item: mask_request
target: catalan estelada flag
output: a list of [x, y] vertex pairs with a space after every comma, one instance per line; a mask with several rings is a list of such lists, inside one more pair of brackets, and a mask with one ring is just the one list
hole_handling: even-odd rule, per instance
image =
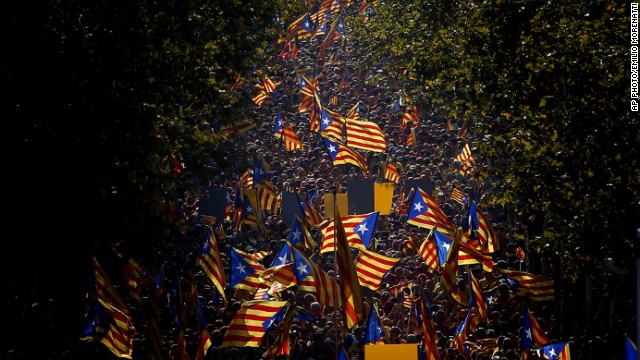
[[354, 264], [344, 227], [339, 215], [335, 217], [336, 226], [336, 255], [337, 269], [341, 278], [340, 293], [344, 315], [343, 322], [346, 332], [357, 324], [364, 316], [361, 287]]
[[374, 291], [379, 290], [383, 277], [402, 259], [385, 256], [369, 250], [360, 249], [355, 261], [355, 268], [361, 285]]
[[288, 301], [245, 301], [232, 320], [223, 338], [221, 348], [232, 347], [260, 347], [264, 336], [271, 325], [275, 322], [274, 318]]

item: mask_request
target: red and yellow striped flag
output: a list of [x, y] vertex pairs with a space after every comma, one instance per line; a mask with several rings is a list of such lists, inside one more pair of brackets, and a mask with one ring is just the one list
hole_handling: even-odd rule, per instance
[[273, 321], [273, 317], [282, 309], [287, 302], [285, 301], [245, 301], [232, 320], [223, 338], [221, 348], [234, 347], [259, 347], [266, 332]]
[[376, 152], [385, 152], [387, 147], [386, 144], [385, 134], [376, 123], [369, 121], [346, 118], [346, 144], [351, 147]]
[[340, 291], [344, 315], [343, 324], [346, 331], [357, 325], [364, 315], [362, 296], [360, 284], [354, 264], [344, 227], [339, 215], [335, 219], [337, 232], [336, 237], [336, 255], [337, 269], [341, 278], [341, 284]]
[[355, 261], [355, 268], [361, 285], [374, 291], [378, 290], [383, 278], [401, 259], [386, 256], [367, 250], [361, 249]]
[[218, 291], [218, 292], [226, 302], [225, 291], [225, 286], [226, 282], [225, 277], [224, 266], [221, 259], [220, 253], [215, 236], [215, 234], [211, 226], [209, 226], [206, 235], [205, 243], [199, 254], [196, 264], [201, 267], [209, 279]]

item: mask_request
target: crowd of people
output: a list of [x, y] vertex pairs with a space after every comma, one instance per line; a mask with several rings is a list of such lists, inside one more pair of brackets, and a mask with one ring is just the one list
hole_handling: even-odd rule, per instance
[[[370, 250], [400, 260], [384, 277], [382, 285], [375, 291], [362, 287], [365, 314], [357, 325], [343, 333], [341, 310], [321, 303], [314, 294], [292, 287], [277, 293], [277, 298], [303, 308], [313, 315], [315, 320], [293, 318], [289, 331], [290, 346], [288, 358], [310, 360], [335, 359], [343, 346], [351, 358], [364, 359], [364, 338], [368, 311], [377, 310], [383, 330], [385, 344], [424, 344], [423, 330], [412, 325], [411, 301], [426, 297], [437, 334], [437, 348], [441, 359], [465, 359], [452, 344], [458, 327], [469, 307], [456, 301], [440, 280], [441, 272], [429, 268], [418, 253], [419, 246], [429, 235], [429, 229], [407, 223], [407, 203], [410, 190], [403, 187], [405, 180], [427, 179], [432, 186], [432, 196], [451, 222], [462, 229], [467, 221], [467, 205], [451, 198], [454, 188], [475, 201], [486, 215], [495, 235], [496, 250], [490, 254], [497, 269], [530, 270], [523, 233], [514, 206], [484, 206], [500, 180], [479, 176], [481, 168], [492, 166], [476, 149], [473, 129], [463, 122], [435, 116], [428, 107], [418, 107], [418, 121], [404, 121], [403, 116], [413, 110], [412, 94], [404, 92], [402, 80], [392, 81], [390, 76], [378, 77], [381, 68], [360, 65], [358, 50], [344, 34], [348, 32], [349, 16], [367, 16], [367, 10], [352, 7], [326, 13], [326, 29], [318, 35], [322, 21], [317, 21], [310, 34], [279, 45], [272, 66], [256, 72], [256, 84], [268, 77], [279, 89], [259, 104], [255, 103], [256, 127], [240, 134], [231, 134], [226, 146], [243, 155], [239, 160], [229, 151], [228, 167], [215, 166], [207, 185], [226, 188], [230, 199], [234, 199], [243, 174], [252, 167], [253, 158], [260, 158], [268, 168], [268, 177], [276, 193], [293, 192], [318, 195], [310, 204], [328, 221], [324, 194], [349, 193], [350, 180], [367, 179], [383, 182], [386, 164], [394, 163], [401, 178], [394, 186], [391, 215], [381, 215], [376, 225]], [[153, 358], [153, 329], [161, 333], [162, 342], [155, 351], [168, 358], [197, 357], [200, 337], [196, 311], [183, 311], [176, 322], [169, 297], [179, 294], [188, 299], [187, 289], [194, 289], [203, 312], [210, 343], [206, 359], [263, 359], [282, 327], [267, 332], [261, 347], [222, 347], [226, 331], [244, 302], [253, 300], [252, 295], [230, 287], [230, 253], [233, 247], [248, 254], [263, 254], [258, 260], [267, 268], [289, 237], [290, 227], [282, 216], [282, 210], [264, 215], [264, 231], [252, 226], [236, 226], [232, 217], [215, 220], [218, 248], [227, 277], [224, 298], [197, 263], [210, 223], [204, 220], [199, 206], [203, 193], [188, 193], [174, 200], [182, 217], [175, 224], [177, 237], [153, 250], [154, 266], [148, 276], [141, 302], [127, 301], [132, 310], [136, 330], [133, 358]], [[470, 359], [516, 360], [521, 358], [523, 314], [525, 304], [534, 311], [542, 328], [553, 337], [553, 301], [533, 302], [517, 294], [499, 271], [488, 272], [478, 264], [459, 267], [457, 283], [463, 292], [468, 291], [468, 271], [477, 278], [489, 305], [487, 323], [477, 325], [466, 337]], [[360, 151], [367, 162], [367, 173], [354, 165], [334, 165], [318, 133], [310, 128], [310, 111], [300, 111], [301, 96], [299, 79], [316, 80], [323, 105], [340, 114], [347, 114], [377, 124], [386, 136], [386, 153]], [[285, 124], [293, 126], [303, 148], [288, 152], [273, 131], [278, 112]], [[331, 276], [336, 276], [334, 252], [319, 254], [308, 254]], [[468, 144], [477, 164], [465, 170], [455, 156]], [[341, 35], [328, 43], [324, 41], [334, 20], [344, 20]], [[147, 315], [151, 303], [158, 304], [159, 327]], [[316, 226], [309, 230], [318, 246], [322, 236]], [[179, 333], [184, 334], [185, 346], [181, 347]], [[304, 29], [294, 27], [293, 31], [301, 35]], [[272, 69], [283, 69], [278, 73], [271, 73]]]

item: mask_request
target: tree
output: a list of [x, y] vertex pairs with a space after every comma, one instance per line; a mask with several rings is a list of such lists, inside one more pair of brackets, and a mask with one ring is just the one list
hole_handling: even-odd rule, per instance
[[[625, 273], [633, 269], [636, 251], [633, 245], [640, 201], [639, 140], [640, 123], [629, 107], [629, 6], [623, 2], [589, 2], [497, 1], [453, 3], [435, 0], [419, 0], [401, 3], [381, 3], [367, 19], [356, 24], [353, 36], [360, 41], [368, 64], [380, 64], [379, 59], [385, 58], [384, 69], [378, 76], [399, 76], [408, 91], [429, 119], [454, 122], [469, 128], [469, 133], [459, 140], [473, 143], [487, 166], [473, 175], [494, 182], [496, 189], [482, 199], [483, 205], [502, 204], [513, 210], [510, 224], [512, 235], [517, 236], [519, 227], [525, 227], [530, 251], [539, 258], [551, 258], [554, 271], [569, 289], [585, 274], [606, 297], [613, 296], [612, 287], [617, 284], [608, 264], [612, 262]], [[631, 309], [632, 291], [623, 291], [618, 295], [623, 308]], [[566, 308], [567, 313], [576, 320], [585, 314]], [[570, 299], [579, 303], [583, 299], [577, 296]]]

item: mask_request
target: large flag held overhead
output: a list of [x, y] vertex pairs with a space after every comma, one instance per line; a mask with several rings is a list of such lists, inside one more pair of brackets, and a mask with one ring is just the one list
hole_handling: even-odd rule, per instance
[[[350, 247], [360, 249], [368, 249], [379, 217], [379, 212], [371, 212], [366, 214], [342, 216], [341, 219], [348, 241]], [[328, 221], [321, 225], [319, 229], [322, 234], [322, 240], [320, 253], [322, 254], [327, 252], [334, 251], [334, 247], [336, 230], [335, 221]]]
[[402, 259], [385, 256], [369, 250], [360, 249], [355, 261], [355, 268], [361, 285], [374, 291], [379, 290], [383, 277]]
[[343, 324], [346, 331], [354, 327], [363, 317], [363, 309], [362, 292], [355, 267], [344, 226], [338, 212], [335, 218], [336, 236], [336, 249], [335, 254], [338, 272], [341, 280], [340, 287], [340, 293], [344, 315]]
[[196, 263], [200, 266], [218, 291], [218, 292], [226, 301], [225, 290], [225, 277], [224, 266], [221, 259], [220, 253], [215, 236], [215, 233], [210, 225], [207, 229], [205, 237], [204, 245], [201, 250]]
[[224, 336], [221, 348], [232, 347], [260, 347], [264, 336], [271, 325], [275, 322], [274, 318], [288, 301], [245, 301], [232, 320]]
[[330, 158], [334, 166], [341, 165], [346, 165], [350, 164], [358, 167], [367, 178], [368, 175], [368, 170], [367, 163], [363, 156], [346, 145], [336, 140], [331, 140], [323, 136], [323, 142]]
[[430, 229], [437, 228], [440, 232], [452, 237], [456, 230], [455, 226], [448, 218], [438, 205], [436, 201], [423, 190], [416, 186], [413, 191], [414, 193], [408, 209], [407, 223], [420, 227]]
[[376, 152], [386, 152], [386, 141], [384, 133], [376, 123], [369, 121], [346, 118], [346, 144], [350, 147]]
[[513, 292], [518, 296], [524, 296], [533, 301], [538, 301], [553, 300], [555, 294], [553, 278], [541, 275], [533, 274], [525, 272], [505, 269], [499, 269], [509, 284]]

